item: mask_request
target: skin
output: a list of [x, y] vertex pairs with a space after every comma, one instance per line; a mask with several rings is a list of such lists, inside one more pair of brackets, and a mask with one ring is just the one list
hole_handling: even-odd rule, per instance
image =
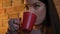
[[[42, 23], [46, 15], [46, 11], [45, 4], [40, 1], [36, 0], [26, 0], [25, 4], [24, 2], [25, 6], [25, 12], [30, 12], [34, 13], [37, 17], [35, 24], [36, 25], [38, 25]], [[19, 24], [18, 25], [13, 23], [13, 25], [12, 23], [13, 27], [16, 27], [16, 30], [20, 30], [18, 29], [19, 27], [18, 28]], [[15, 33], [16, 33], [16, 32], [15, 31]]]
[[8, 22], [9, 26], [9, 30], [8, 30], [7, 34], [17, 34], [19, 29], [20, 19], [16, 18], [12, 18], [14, 19], [10, 19]]
[[[45, 4], [40, 1], [36, 0], [26, 0], [25, 6], [26, 6], [25, 12], [29, 12], [34, 13], [37, 17], [35, 24], [36, 25], [39, 25], [39, 27], [36, 28], [32, 30], [29, 34], [42, 34], [42, 33], [40, 29], [41, 27], [40, 26], [42, 26], [38, 24], [41, 24], [42, 23], [46, 15], [46, 9]], [[27, 32], [26, 34], [28, 34]]]
[[37, 17], [35, 24], [36, 25], [38, 25], [42, 23], [46, 15], [46, 11], [45, 4], [40, 1], [36, 0], [26, 0], [25, 6], [29, 7], [27, 8], [26, 8], [25, 12], [30, 12], [34, 13]]
[[[36, 0], [27, 0], [25, 4], [28, 8], [27, 7], [25, 11], [27, 12], [31, 12], [34, 13], [37, 17], [35, 24], [36, 25], [38, 25], [42, 23], [46, 15], [46, 9], [45, 4], [40, 1]], [[30, 34], [42, 34], [41, 30], [40, 29], [41, 28], [39, 25], [40, 28], [39, 27], [39, 30], [37, 26], [37, 29], [34, 29], [32, 30]]]

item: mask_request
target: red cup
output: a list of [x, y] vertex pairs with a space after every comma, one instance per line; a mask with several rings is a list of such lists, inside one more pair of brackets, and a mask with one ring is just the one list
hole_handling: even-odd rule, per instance
[[28, 32], [28, 33], [32, 30], [36, 20], [37, 16], [34, 14], [30, 12], [24, 12], [23, 14], [23, 18], [22, 29], [23, 32]]

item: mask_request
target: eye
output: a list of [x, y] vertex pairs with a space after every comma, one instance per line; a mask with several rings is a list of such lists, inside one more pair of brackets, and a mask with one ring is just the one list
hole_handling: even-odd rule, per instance
[[41, 6], [37, 4], [34, 4], [34, 8], [37, 9]]

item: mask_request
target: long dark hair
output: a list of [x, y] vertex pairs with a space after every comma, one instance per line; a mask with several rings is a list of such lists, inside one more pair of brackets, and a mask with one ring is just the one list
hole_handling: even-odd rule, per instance
[[59, 26], [59, 19], [56, 8], [55, 7], [53, 0], [38, 0], [42, 2], [46, 5], [46, 17], [44, 21], [43, 22], [43, 27], [42, 26], [43, 31], [45, 30], [43, 29], [45, 27], [46, 32], [43, 34], [59, 34], [60, 33]]

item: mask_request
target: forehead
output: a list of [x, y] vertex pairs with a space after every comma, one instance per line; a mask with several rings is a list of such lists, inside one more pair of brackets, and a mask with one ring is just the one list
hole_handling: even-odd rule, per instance
[[41, 1], [35, 0], [26, 0], [26, 4], [32, 4], [38, 2], [39, 2]]

